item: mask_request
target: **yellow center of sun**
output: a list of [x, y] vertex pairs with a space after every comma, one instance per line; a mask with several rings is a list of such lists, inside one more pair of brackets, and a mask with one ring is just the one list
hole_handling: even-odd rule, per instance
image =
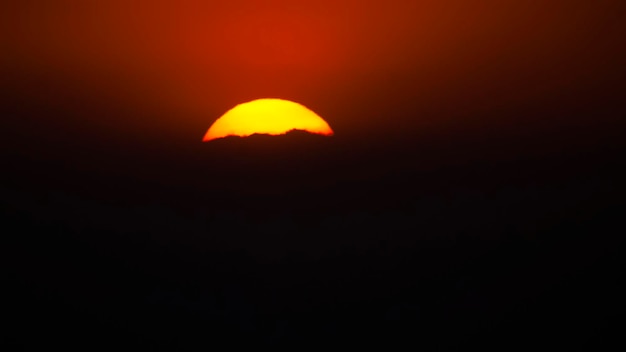
[[222, 116], [211, 126], [204, 137], [203, 141], [208, 141], [229, 136], [249, 136], [253, 134], [262, 134], [277, 135], [284, 134], [292, 130], [300, 130], [323, 135], [332, 135], [333, 131], [323, 119], [311, 110], [298, 103], [280, 99], [260, 99], [237, 105]]

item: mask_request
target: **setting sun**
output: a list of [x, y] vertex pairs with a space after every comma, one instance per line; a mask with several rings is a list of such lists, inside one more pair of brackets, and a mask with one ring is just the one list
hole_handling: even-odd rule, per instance
[[211, 126], [202, 140], [208, 141], [229, 136], [236, 136], [245, 137], [254, 134], [262, 134], [277, 135], [284, 134], [292, 130], [300, 130], [328, 136], [333, 134], [332, 129], [321, 117], [309, 109], [298, 103], [280, 99], [260, 99], [240, 104], [228, 111]]

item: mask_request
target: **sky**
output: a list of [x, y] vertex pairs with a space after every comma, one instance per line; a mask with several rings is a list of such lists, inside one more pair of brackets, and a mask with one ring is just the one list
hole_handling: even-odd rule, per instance
[[[9, 2], [3, 11], [5, 53], [2, 60], [3, 73], [17, 75], [13, 81], [27, 90], [31, 87], [18, 75], [26, 75], [33, 85], [40, 79], [54, 86], [59, 95], [66, 92], [68, 100], [90, 99], [99, 104], [120, 105], [120, 109], [139, 109], [146, 112], [105, 122], [113, 135], [147, 133], [167, 134], [167, 139], [192, 140], [224, 112], [239, 103], [263, 97], [280, 97], [300, 102], [318, 112], [342, 133], [384, 139], [386, 134], [410, 133], [431, 128], [481, 128], [484, 123], [518, 124], [491, 113], [498, 109], [523, 109], [547, 103], [559, 104], [573, 96], [614, 105], [616, 96], [603, 90], [615, 80], [615, 69], [624, 58], [618, 53], [621, 3], [615, 1], [579, 2], [553, 1], [541, 4], [527, 1], [468, 1], [266, 1], [233, 1], [223, 5], [205, 1], [163, 2], [124, 1], [94, 2], [61, 1], [51, 5], [35, 1]], [[55, 100], [54, 104], [72, 104], [59, 97], [36, 97]], [[528, 123], [537, 123], [537, 117], [527, 116]], [[578, 99], [570, 104], [586, 104]]]
[[[7, 232], [13, 345], [36, 348], [41, 341], [81, 348], [103, 340], [111, 348], [128, 345], [136, 349], [205, 350], [215, 341], [236, 341], [242, 345], [298, 347], [310, 340], [323, 347], [336, 340], [348, 346], [386, 344], [390, 341], [430, 349], [480, 348], [502, 344], [523, 349], [546, 340], [558, 348], [599, 347], [619, 340], [617, 317], [624, 309], [620, 258], [623, 196], [624, 108], [626, 50], [622, 50], [626, 6], [623, 1], [368, 0], [268, 1], [21, 1], [4, 1], [0, 6], [0, 182], [2, 221]], [[226, 138], [203, 144], [202, 139], [211, 124], [235, 105], [260, 98], [281, 98], [301, 103], [325, 119], [334, 131], [332, 138], [296, 132], [277, 137]]]

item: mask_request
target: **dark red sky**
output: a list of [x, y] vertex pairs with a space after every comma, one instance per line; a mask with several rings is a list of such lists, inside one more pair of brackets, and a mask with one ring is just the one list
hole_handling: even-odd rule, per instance
[[[514, 178], [535, 184], [593, 173], [600, 163], [616, 167], [616, 157], [624, 147], [624, 91], [626, 52], [622, 50], [625, 5], [620, 1], [573, 2], [564, 0], [546, 1], [321, 1], [137, 2], [33, 1], [4, 2], [1, 13], [2, 41], [0, 72], [3, 83], [2, 151], [12, 164], [6, 176], [33, 194], [40, 194], [32, 186], [38, 184], [42, 190], [75, 188], [113, 198], [136, 192], [139, 199], [168, 187], [187, 190], [181, 194], [202, 202], [208, 193], [229, 190], [268, 194], [281, 190], [289, 193], [292, 186], [311, 193], [314, 184], [332, 195], [344, 189], [346, 199], [354, 199], [361, 189], [376, 189], [381, 199], [395, 194], [395, 202], [411, 201], [411, 195], [437, 191], [453, 183], [505, 184]], [[273, 142], [261, 139], [249, 145], [200, 143], [204, 134], [213, 121], [238, 103], [267, 96], [300, 102], [328, 120], [336, 135], [318, 146], [295, 142], [299, 137]], [[413, 180], [429, 173], [434, 184]], [[383, 208], [388, 204], [383, 200], [367, 202]], [[263, 180], [261, 186], [249, 181], [252, 176]], [[107, 185], [91, 184], [94, 177]]]
[[[16, 175], [29, 174], [34, 167], [24, 159], [163, 183], [203, 188], [205, 184], [257, 187], [247, 181], [249, 173], [262, 172], [280, 186], [283, 179], [298, 180], [303, 185], [320, 182], [319, 177], [302, 172], [299, 177], [276, 176], [292, 166], [282, 156], [315, 158], [324, 164], [326, 182], [389, 179], [450, 165], [486, 163], [516, 169], [518, 160], [538, 159], [551, 166], [567, 160], [579, 169], [591, 168], [573, 161], [582, 155], [591, 160], [611, 160], [623, 144], [624, 89], [626, 53], [622, 48], [624, 4], [619, 1], [573, 2], [562, 0], [546, 2], [514, 1], [251, 1], [154, 2], [14, 1], [2, 5], [2, 53], [0, 67], [3, 84], [3, 151], [16, 161]], [[213, 121], [238, 103], [265, 97], [288, 99], [304, 104], [327, 120], [335, 132], [332, 145], [318, 150], [300, 150], [301, 146], [273, 146], [259, 159], [257, 169], [216, 176], [220, 160], [245, 158], [237, 150], [221, 151], [220, 146], [200, 141]], [[57, 178], [69, 180], [61, 169]], [[226, 171], [234, 165], [222, 164]]]
[[[237, 103], [264, 97], [277, 97], [297, 101], [320, 113], [341, 136], [357, 135], [367, 140], [384, 139], [388, 134], [429, 133], [429, 129], [522, 127], [543, 120], [542, 125], [595, 124], [613, 119], [603, 110], [591, 121], [567, 121], [566, 115], [591, 105], [595, 108], [617, 103], [614, 86], [623, 76], [622, 24], [619, 18], [625, 7], [620, 1], [573, 2], [569, 1], [367, 1], [231, 1], [220, 3], [204, 1], [109, 1], [105, 2], [49, 1], [11, 1], [2, 5], [2, 52], [0, 70], [13, 91], [25, 90], [23, 97], [30, 105], [51, 104], [62, 110], [83, 102], [86, 107], [120, 109], [117, 115], [92, 123], [109, 136], [155, 135], [158, 140], [198, 141], [212, 121]], [[551, 106], [560, 117], [536, 111]]]

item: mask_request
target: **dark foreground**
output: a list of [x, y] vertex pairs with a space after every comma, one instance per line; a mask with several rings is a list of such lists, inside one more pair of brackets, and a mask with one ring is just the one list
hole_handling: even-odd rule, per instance
[[[90, 154], [34, 143], [31, 151], [14, 149], [8, 156], [1, 205], [6, 269], [5, 285], [9, 343], [35, 350], [57, 345], [75, 349], [206, 350], [216, 346], [365, 347], [410, 346], [446, 350], [478, 348], [517, 350], [545, 347], [561, 350], [602, 350], [614, 343], [623, 345], [624, 282], [623, 275], [623, 175], [620, 171], [621, 147], [617, 144], [551, 155], [522, 153], [511, 143], [464, 145], [464, 139], [454, 143], [406, 142], [360, 148], [342, 143], [340, 138], [327, 139], [298, 133], [276, 138], [256, 136], [244, 140], [228, 139], [148, 159], [129, 153]], [[36, 158], [46, 150], [52, 157]]]

